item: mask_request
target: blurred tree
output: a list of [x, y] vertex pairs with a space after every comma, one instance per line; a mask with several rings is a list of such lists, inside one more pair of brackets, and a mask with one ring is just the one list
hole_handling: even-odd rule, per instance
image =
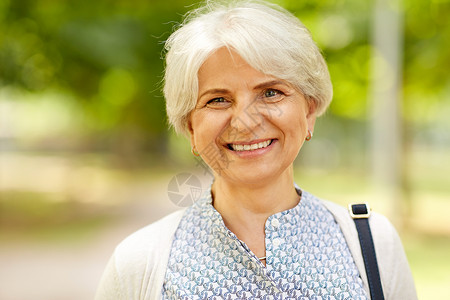
[[75, 96], [84, 114], [82, 130], [88, 138], [88, 149], [112, 149], [125, 157], [131, 157], [141, 151], [149, 149], [161, 153], [165, 152], [165, 137], [167, 133], [163, 98], [161, 92], [163, 67], [162, 56], [164, 42], [183, 13], [188, 10], [189, 1], [105, 1], [49, 1], [43, 0], [33, 1], [22, 0], [18, 1], [2, 1], [0, 8], [0, 25], [2, 32], [0, 39], [0, 86], [13, 86], [35, 92], [56, 88]]
[[[192, 8], [199, 1], [189, 0], [166, 1], [162, 0], [99, 0], [95, 1], [79, 0], [2, 0], [0, 6], [0, 86], [16, 87], [37, 93], [55, 88], [76, 98], [76, 105], [83, 113], [80, 130], [85, 138], [85, 149], [114, 150], [122, 158], [133, 157], [142, 152], [165, 153], [168, 133], [166, 126], [163, 98], [161, 92], [163, 43], [184, 13]], [[334, 85], [334, 98], [325, 122], [337, 125], [333, 130], [323, 130], [321, 134], [338, 145], [344, 153], [348, 152], [346, 147], [365, 147], [361, 141], [368, 141], [365, 126], [368, 114], [367, 100], [371, 51], [370, 36], [373, 2], [353, 0], [300, 1], [288, 0], [273, 0], [296, 14], [311, 31], [326, 56]], [[405, 119], [415, 126], [426, 126], [431, 122], [448, 122], [441, 108], [450, 93], [450, 76], [446, 69], [450, 62], [450, 52], [446, 50], [450, 44], [450, 22], [447, 17], [450, 11], [450, 0], [409, 0], [405, 2], [404, 109]]]

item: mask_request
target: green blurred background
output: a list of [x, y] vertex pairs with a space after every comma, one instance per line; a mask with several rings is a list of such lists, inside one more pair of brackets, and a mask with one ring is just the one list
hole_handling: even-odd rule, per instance
[[[92, 299], [102, 271], [115, 245], [128, 234], [178, 208], [168, 199], [167, 186], [174, 175], [184, 172], [197, 174], [205, 189], [211, 178], [191, 155], [188, 142], [168, 129], [161, 90], [163, 67], [163, 43], [184, 13], [197, 5], [198, 1], [128, 0], [0, 0], [0, 299]], [[399, 175], [388, 183], [375, 173], [377, 162], [373, 152], [380, 151], [373, 143], [373, 127], [378, 125], [372, 115], [374, 54], [377, 50], [373, 43], [375, 1], [345, 0], [311, 1], [274, 1], [295, 13], [311, 31], [328, 62], [335, 95], [328, 113], [318, 120], [313, 140], [305, 146], [295, 164], [297, 184], [315, 194], [345, 205], [352, 201], [369, 201], [374, 210], [387, 214], [400, 232], [415, 278], [420, 299], [450, 299], [450, 182], [448, 174], [450, 170], [450, 50], [450, 0], [406, 0], [392, 8], [392, 1], [376, 1], [399, 14], [400, 84], [397, 91], [399, 112], [398, 156], [392, 172]]]

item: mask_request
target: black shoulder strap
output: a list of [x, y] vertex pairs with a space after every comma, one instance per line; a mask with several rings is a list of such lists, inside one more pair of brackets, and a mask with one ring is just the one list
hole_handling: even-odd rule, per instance
[[375, 250], [372, 236], [368, 220], [370, 216], [370, 208], [368, 204], [349, 204], [349, 212], [355, 223], [358, 234], [363, 257], [367, 275], [369, 285], [371, 300], [384, 300], [383, 292], [380, 277]]

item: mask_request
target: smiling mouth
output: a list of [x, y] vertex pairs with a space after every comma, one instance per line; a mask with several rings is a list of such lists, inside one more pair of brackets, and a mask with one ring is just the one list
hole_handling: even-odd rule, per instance
[[252, 144], [244, 144], [246, 145], [240, 144], [227, 144], [227, 145], [230, 150], [237, 151], [251, 151], [265, 148], [272, 144], [273, 140], [274, 139], [272, 139], [261, 142]]

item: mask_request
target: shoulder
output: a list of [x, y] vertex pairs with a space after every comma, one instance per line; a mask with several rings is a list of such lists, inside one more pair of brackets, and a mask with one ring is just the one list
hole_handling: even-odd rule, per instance
[[[382, 283], [384, 292], [387, 299], [417, 299], [414, 283], [407, 259], [400, 239], [398, 234], [391, 222], [384, 216], [373, 211], [370, 216], [369, 221]], [[324, 206], [332, 213], [340, 227], [344, 235], [360, 274], [366, 287], [368, 286], [364, 263], [359, 242], [358, 235], [354, 221], [346, 208], [328, 201], [321, 200]]]
[[141, 261], [147, 256], [157, 254], [163, 251], [169, 251], [171, 241], [185, 210], [178, 210], [147, 226], [135, 232], [123, 240], [116, 248], [114, 254], [117, 261], [125, 260], [127, 264], [133, 262], [129, 260]]
[[[354, 222], [349, 213], [348, 209], [342, 206], [332, 202], [324, 200], [320, 200], [322, 203], [333, 215], [343, 231], [350, 231], [347, 233], [357, 234]], [[370, 216], [369, 221], [373, 235], [378, 235], [381, 231], [384, 235], [389, 234], [397, 234], [394, 228], [388, 219], [384, 216], [376, 212], [372, 212]]]
[[[394, 253], [388, 250], [392, 247], [402, 246], [396, 230], [389, 220], [381, 214], [375, 212], [371, 212], [369, 220], [370, 227], [376, 250], [382, 254]], [[350, 215], [348, 209], [329, 201], [321, 200], [323, 204], [333, 215], [335, 219], [340, 226], [349, 244], [355, 244], [359, 247], [358, 235], [354, 221]]]
[[158, 299], [164, 276], [174, 234], [184, 214], [184, 209], [175, 212], [137, 231], [126, 238], [117, 246], [104, 273], [98, 289], [96, 299]]

